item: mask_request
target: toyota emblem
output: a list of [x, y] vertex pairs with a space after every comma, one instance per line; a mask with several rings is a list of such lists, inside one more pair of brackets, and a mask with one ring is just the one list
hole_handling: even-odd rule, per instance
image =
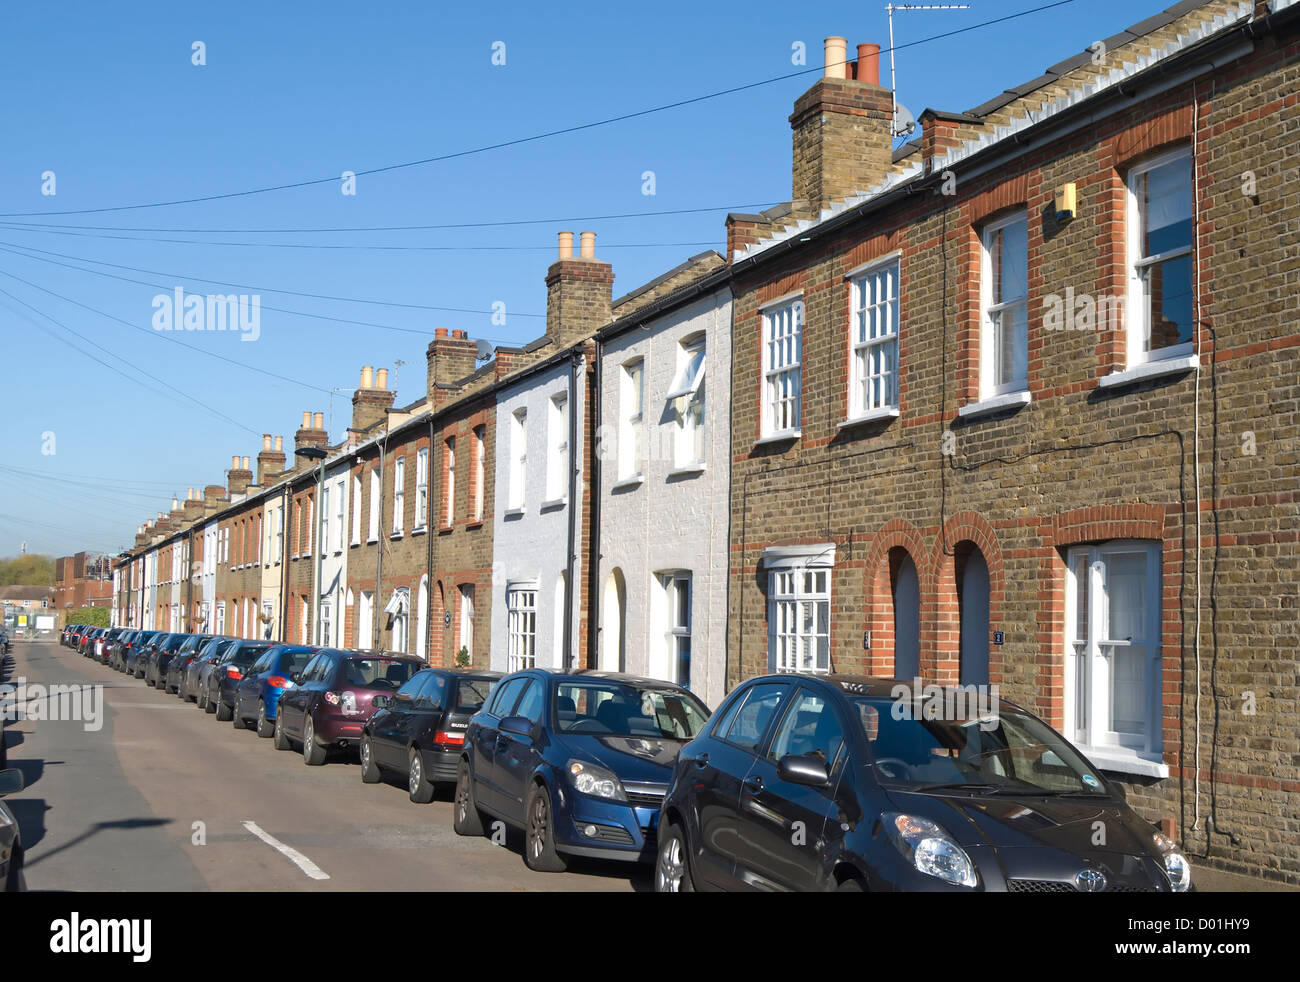
[[1094, 869], [1084, 869], [1075, 875], [1075, 887], [1082, 892], [1099, 892], [1105, 890], [1107, 883], [1107, 879], [1103, 873]]

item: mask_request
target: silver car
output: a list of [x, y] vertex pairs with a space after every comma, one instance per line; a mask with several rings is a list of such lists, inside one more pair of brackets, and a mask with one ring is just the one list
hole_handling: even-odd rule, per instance
[[[16, 892], [23, 888], [22, 859], [23, 855], [17, 821], [1, 800], [0, 803], [0, 886], [6, 892]], [[0, 798], [6, 795], [20, 792], [24, 785], [23, 773], [16, 769], [0, 770]]]

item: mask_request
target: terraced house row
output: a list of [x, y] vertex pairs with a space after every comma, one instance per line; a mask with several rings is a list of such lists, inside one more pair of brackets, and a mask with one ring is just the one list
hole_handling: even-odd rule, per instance
[[436, 663], [511, 669], [534, 664], [623, 670], [685, 683], [713, 706], [740, 680], [766, 671], [859, 672], [948, 683], [987, 684], [1042, 715], [1126, 786], [1131, 803], [1209, 864], [1299, 884], [1300, 416], [1300, 3], [1189, 0], [1148, 18], [966, 111], [926, 109], [918, 140], [894, 149], [891, 93], [879, 84], [877, 46], [827, 39], [825, 73], [793, 105], [791, 200], [764, 213], [728, 216], [725, 253], [705, 252], [617, 299], [592, 234], [559, 233], [558, 258], [546, 272], [547, 332], [529, 345], [490, 348], [457, 331], [434, 329], [424, 394], [400, 408], [382, 370], [362, 369], [347, 433], [326, 434], [320, 413], [304, 412], [290, 455], [268, 435], [252, 472], [249, 457], [234, 458], [224, 485], [209, 485], [146, 524], [116, 568], [115, 622], [417, 653]]

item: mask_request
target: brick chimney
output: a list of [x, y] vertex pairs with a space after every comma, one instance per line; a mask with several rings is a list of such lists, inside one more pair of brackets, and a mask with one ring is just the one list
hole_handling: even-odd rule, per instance
[[220, 509], [226, 503], [227, 495], [224, 485], [207, 485], [203, 490], [203, 503], [205, 513], [211, 513]]
[[381, 369], [377, 377], [372, 366], [364, 366], [361, 370], [359, 388], [355, 391], [352, 399], [353, 415], [351, 430], [360, 432], [383, 420], [387, 411], [394, 403], [395, 393], [387, 389], [387, 369]]
[[435, 408], [449, 401], [457, 394], [454, 384], [474, 372], [477, 365], [477, 342], [470, 339], [464, 330], [449, 331], [445, 328], [436, 328], [434, 338], [427, 347], [427, 399]]
[[148, 544], [150, 536], [146, 532], [146, 525], [139, 525], [135, 537], [135, 546], [138, 548], [142, 547]]
[[302, 417], [302, 424], [295, 434], [295, 453], [300, 449], [310, 446], [325, 449], [328, 443], [328, 434], [324, 427], [323, 418], [323, 413], [318, 412], [314, 414], [309, 411], [304, 411]]
[[278, 435], [274, 437], [274, 442], [271, 434], [263, 434], [263, 446], [257, 457], [257, 486], [266, 487], [270, 481], [284, 472], [286, 459], [282, 446], [282, 438]]
[[549, 267], [546, 278], [547, 293], [547, 335], [562, 344], [590, 336], [610, 321], [614, 275], [610, 264], [594, 259], [595, 232], [581, 232], [579, 256], [573, 257], [573, 232], [559, 232], [559, 259]]
[[933, 172], [934, 158], [947, 153], [975, 135], [973, 131], [982, 126], [983, 122], [980, 118], [961, 113], [945, 112], [928, 108], [921, 113], [919, 120], [922, 130], [922, 157], [925, 173]]
[[814, 216], [831, 202], [874, 187], [887, 176], [892, 165], [892, 103], [890, 91], [879, 84], [879, 45], [858, 44], [858, 62], [848, 62], [844, 37], [825, 38], [825, 75], [797, 100], [789, 120], [793, 133], [792, 196], [797, 201], [803, 201], [809, 215]]
[[188, 488], [187, 497], [182, 506], [185, 522], [190, 523], [199, 520], [202, 516], [204, 509], [204, 504], [197, 488]]
[[233, 456], [231, 467], [227, 474], [228, 480], [227, 487], [232, 499], [235, 494], [242, 494], [252, 482], [253, 475], [249, 465], [249, 459], [245, 457]]
[[172, 498], [172, 508], [169, 517], [171, 524], [174, 529], [180, 529], [185, 520], [185, 513], [176, 497]]

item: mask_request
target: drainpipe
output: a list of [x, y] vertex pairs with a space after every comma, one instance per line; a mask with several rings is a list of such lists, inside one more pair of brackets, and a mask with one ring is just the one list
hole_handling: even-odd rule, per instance
[[592, 388], [594, 427], [592, 446], [588, 448], [584, 446], [584, 452], [589, 452], [591, 461], [590, 486], [592, 490], [591, 513], [591, 533], [588, 549], [590, 566], [588, 579], [590, 628], [587, 655], [588, 667], [599, 668], [599, 641], [601, 625], [601, 597], [599, 591], [601, 552], [600, 547], [601, 465], [599, 450], [603, 408], [602, 381], [603, 344], [597, 338], [593, 362], [594, 382]]
[[280, 539], [279, 563], [281, 568], [280, 577], [280, 623], [279, 639], [282, 644], [287, 640], [287, 611], [289, 603], [287, 574], [289, 563], [283, 547], [289, 531], [289, 517], [288, 510], [290, 482], [286, 482], [282, 491], [282, 499], [279, 522], [284, 527], [284, 532]]
[[384, 535], [383, 526], [382, 503], [384, 496], [383, 491], [385, 476], [386, 451], [389, 434], [387, 430], [380, 446], [379, 525], [377, 543], [376, 579], [374, 597], [372, 605], [372, 650], [385, 650], [378, 645], [380, 604], [382, 599], [382, 568]]
[[574, 597], [577, 586], [575, 574], [578, 496], [578, 472], [576, 448], [578, 417], [576, 399], [580, 355], [575, 349], [570, 359], [568, 406], [569, 410], [569, 463], [568, 506], [569, 514], [567, 545], [562, 666], [567, 671], [573, 670], [573, 627]]
[[[431, 636], [435, 628], [432, 622], [432, 601], [435, 527], [434, 522], [435, 517], [433, 472], [435, 464], [435, 432], [434, 415], [430, 414], [429, 424], [429, 463], [426, 474], [426, 527], [427, 549], [425, 588], [426, 592], [426, 609], [431, 614], [426, 619], [425, 655], [427, 663], [432, 664]], [[447, 663], [447, 651], [443, 651], [443, 664]], [[438, 625], [435, 630], [445, 630], [442, 625]], [[444, 609], [447, 602], [444, 596]], [[452, 511], [454, 519], [454, 501]]]

